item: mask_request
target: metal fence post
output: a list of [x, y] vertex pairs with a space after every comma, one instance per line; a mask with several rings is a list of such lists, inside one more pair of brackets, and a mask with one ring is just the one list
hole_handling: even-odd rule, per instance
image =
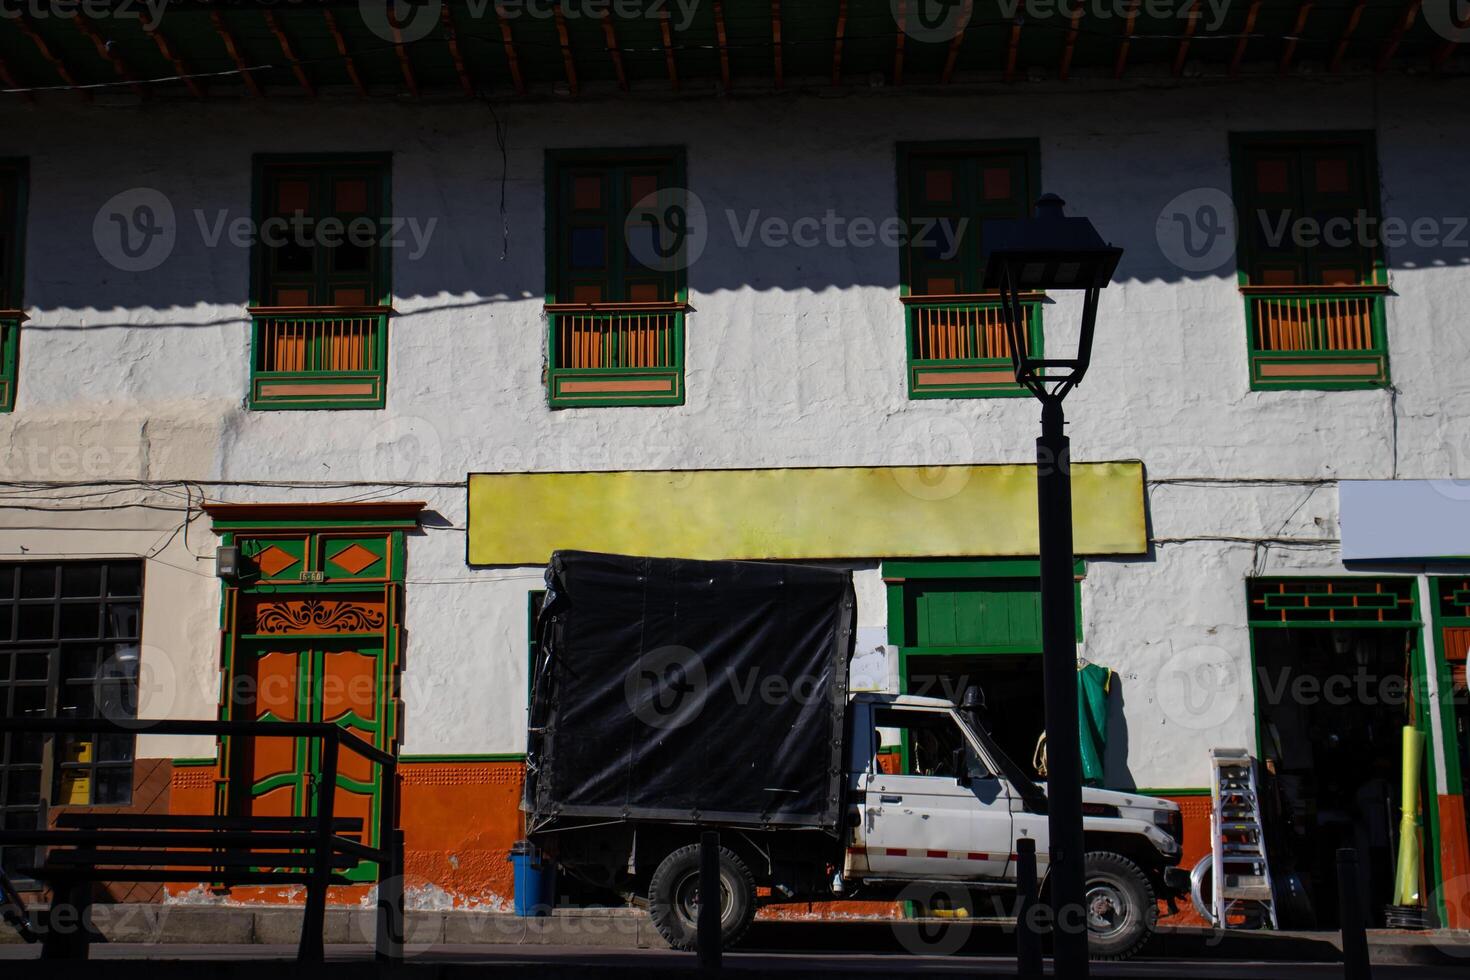
[[1035, 911], [1038, 899], [1036, 844], [1034, 838], [1018, 838], [1016, 842], [1015, 850], [1017, 858], [1017, 896], [1016, 915], [1017, 969], [1019, 979], [1030, 980], [1042, 977], [1042, 961], [1041, 938], [1038, 932]]
[[1371, 974], [1364, 917], [1359, 888], [1358, 855], [1353, 848], [1339, 848], [1336, 853], [1340, 926], [1345, 980], [1368, 980]]
[[719, 969], [722, 964], [722, 936], [721, 932], [722, 906], [719, 865], [719, 836], [717, 832], [703, 832], [701, 839], [700, 853], [699, 898], [696, 937], [696, 945], [700, 966], [705, 969]]
[[396, 764], [380, 763], [381, 787], [378, 839], [379, 860], [375, 952], [377, 960], [402, 960], [404, 938], [402, 841], [397, 818], [399, 789]]
[[316, 789], [317, 821], [314, 868], [308, 886], [297, 960], [304, 962], [322, 962], [324, 958], [324, 937], [327, 894], [331, 880], [335, 855], [334, 836], [334, 808], [338, 766], [339, 740], [335, 731], [320, 737], [321, 767]]

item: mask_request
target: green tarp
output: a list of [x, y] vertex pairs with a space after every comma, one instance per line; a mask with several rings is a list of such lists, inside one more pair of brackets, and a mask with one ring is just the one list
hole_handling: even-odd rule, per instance
[[1107, 733], [1107, 699], [1111, 676], [1111, 669], [1086, 662], [1078, 669], [1078, 699], [1081, 758], [1084, 786], [1102, 786], [1104, 779], [1104, 761]]

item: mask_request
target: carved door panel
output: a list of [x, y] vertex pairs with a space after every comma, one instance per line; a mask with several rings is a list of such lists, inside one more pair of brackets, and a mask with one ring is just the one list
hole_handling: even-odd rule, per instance
[[[393, 654], [396, 625], [396, 592], [389, 588], [366, 591], [274, 591], [239, 596], [235, 624], [235, 717], [248, 720], [338, 723], [371, 745], [386, 749], [391, 742], [395, 699]], [[319, 763], [310, 740], [262, 737], [238, 748], [233, 771], [249, 779], [248, 800], [235, 800], [234, 807], [258, 815], [303, 816], [315, 814], [314, 774]], [[378, 767], [345, 747], [340, 752], [333, 810], [338, 816], [361, 818], [366, 842], [375, 844], [380, 778]]]

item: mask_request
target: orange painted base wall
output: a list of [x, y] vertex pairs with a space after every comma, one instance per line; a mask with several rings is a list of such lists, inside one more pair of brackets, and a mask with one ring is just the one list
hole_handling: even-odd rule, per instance
[[[513, 842], [521, 836], [521, 816], [518, 809], [524, 769], [520, 762], [469, 761], [400, 763], [402, 787], [400, 822], [405, 838], [405, 892], [415, 906], [507, 909], [513, 897], [512, 870], [507, 857]], [[169, 812], [203, 814], [213, 812], [215, 770], [212, 766], [175, 767], [171, 784]], [[248, 903], [290, 903], [302, 900], [302, 888], [292, 887], [239, 887], [208, 891], [219, 898]], [[359, 905], [367, 898], [368, 886], [332, 888], [328, 899], [332, 904]], [[204, 890], [198, 883], [169, 884], [168, 893], [174, 897]]]
[[[1163, 797], [1179, 804], [1183, 818], [1182, 858], [1178, 865], [1188, 871], [1206, 854], [1211, 851], [1210, 832], [1211, 798], [1207, 795], [1191, 795], [1187, 796], [1167, 796]], [[1200, 926], [1206, 923], [1194, 908], [1189, 895], [1176, 899], [1176, 913], [1170, 914], [1166, 903], [1161, 901], [1159, 905], [1160, 924], [1168, 926]]]

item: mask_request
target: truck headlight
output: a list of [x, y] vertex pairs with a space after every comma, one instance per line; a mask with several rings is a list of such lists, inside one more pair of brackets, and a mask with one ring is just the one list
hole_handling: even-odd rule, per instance
[[1171, 807], [1170, 808], [1154, 810], [1153, 821], [1156, 826], [1171, 838], [1175, 845], [1176, 850], [1182, 847], [1183, 828], [1182, 813], [1179, 809]]

